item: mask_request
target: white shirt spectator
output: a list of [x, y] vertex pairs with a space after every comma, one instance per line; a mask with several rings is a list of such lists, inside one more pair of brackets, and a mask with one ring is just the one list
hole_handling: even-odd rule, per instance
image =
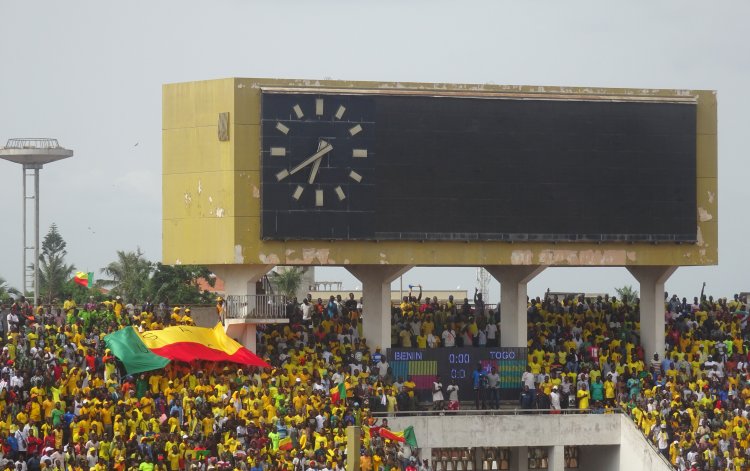
[[553, 389], [551, 393], [550, 394], [550, 408], [553, 410], [561, 410], [560, 395], [556, 389]]
[[478, 337], [478, 345], [481, 346], [486, 346], [487, 342], [487, 336], [484, 330], [479, 330], [477, 335]]
[[442, 334], [443, 344], [446, 347], [453, 347], [455, 346], [455, 342], [456, 336], [455, 331], [454, 331], [450, 329], [446, 329]]
[[11, 388], [17, 387], [19, 388], [23, 388], [24, 382], [24, 380], [22, 376], [13, 375], [11, 378], [10, 384]]
[[312, 304], [303, 302], [300, 306], [302, 313], [303, 317], [303, 321], [309, 321], [311, 318]]
[[28, 436], [26, 432], [22, 429], [18, 429], [15, 433], [15, 438], [18, 444], [18, 452], [26, 452], [27, 448], [27, 440]]
[[458, 396], [459, 386], [456, 384], [451, 384], [447, 386], [446, 391], [448, 392], [449, 400], [450, 401], [458, 401]]
[[380, 364], [379, 362], [377, 366], [378, 370], [378, 374], [380, 378], [384, 378], [386, 376], [388, 368], [389, 368], [389, 363], [383, 358], [382, 358]]
[[496, 335], [498, 330], [496, 324], [492, 323], [491, 323], [489, 324], [488, 324], [486, 329], [487, 335], [486, 333], [487, 337], [488, 340], [492, 340], [496, 339]]
[[529, 390], [534, 390], [535, 388], [535, 376], [532, 372], [527, 371], [522, 374], [522, 381], [525, 386], [528, 386]]
[[316, 419], [317, 431], [320, 432], [322, 431], [325, 423], [325, 417], [324, 417], [320, 414], [319, 414], [314, 418]]

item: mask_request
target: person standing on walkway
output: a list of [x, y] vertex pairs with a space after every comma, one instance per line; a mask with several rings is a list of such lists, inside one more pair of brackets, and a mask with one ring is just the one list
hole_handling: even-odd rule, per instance
[[493, 367], [490, 372], [487, 376], [487, 392], [489, 395], [488, 403], [490, 408], [499, 409], [499, 387], [500, 377], [495, 367]]
[[[486, 375], [482, 368], [481, 363], [478, 363], [476, 369], [472, 375], [474, 394], [475, 392], [475, 408], [478, 410], [486, 408], [486, 399], [485, 395], [486, 379]], [[481, 403], [481, 409], [480, 406], [480, 401]]]
[[550, 394], [550, 406], [551, 414], [560, 414], [561, 409], [561, 405], [560, 394], [558, 390], [558, 385], [554, 385]]
[[433, 385], [432, 395], [433, 405], [433, 410], [444, 410], [444, 405], [443, 386], [439, 376], [436, 376]]

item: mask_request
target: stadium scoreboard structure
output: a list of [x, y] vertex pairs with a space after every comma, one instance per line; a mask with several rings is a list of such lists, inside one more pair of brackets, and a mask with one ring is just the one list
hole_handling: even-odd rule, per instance
[[[410, 378], [416, 385], [417, 397], [423, 400], [431, 400], [432, 387], [436, 376], [440, 376], [444, 392], [454, 379], [459, 388], [459, 400], [466, 401], [474, 400], [475, 395], [473, 381], [473, 376], [478, 366], [483, 374], [489, 374], [494, 367], [500, 377], [498, 385], [500, 399], [517, 400], [522, 387], [521, 377], [527, 366], [527, 348], [453, 347], [454, 348], [412, 349], [390, 348], [387, 353], [388, 363], [392, 370], [394, 378]], [[484, 397], [489, 400], [489, 393]], [[446, 392], [445, 399], [449, 400]]]
[[711, 91], [617, 89], [265, 79], [224, 79], [164, 85], [163, 104], [163, 261], [170, 264], [244, 265], [565, 266], [672, 266], [717, 264], [718, 258], [716, 95]]

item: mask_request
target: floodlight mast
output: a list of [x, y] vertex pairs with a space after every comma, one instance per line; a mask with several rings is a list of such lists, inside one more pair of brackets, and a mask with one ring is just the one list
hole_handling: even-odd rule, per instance
[[[35, 307], [39, 305], [39, 232], [40, 187], [39, 172], [46, 164], [74, 156], [72, 150], [61, 147], [56, 139], [44, 138], [14, 138], [8, 140], [5, 147], [0, 147], [0, 159], [5, 160], [22, 165], [22, 240], [23, 244], [22, 257], [22, 287], [25, 294], [33, 289], [33, 299]], [[34, 233], [33, 246], [27, 238], [27, 203], [30, 199], [34, 200]], [[27, 253], [30, 249], [34, 251], [33, 271], [29, 272], [27, 264]], [[34, 176], [34, 192], [32, 196], [27, 195], [27, 178]]]

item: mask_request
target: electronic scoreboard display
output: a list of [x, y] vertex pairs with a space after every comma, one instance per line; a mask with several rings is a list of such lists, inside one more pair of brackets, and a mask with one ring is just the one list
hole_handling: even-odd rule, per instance
[[497, 368], [500, 379], [499, 386], [501, 399], [518, 399], [522, 384], [521, 377], [527, 366], [527, 348], [460, 348], [419, 349], [392, 348], [388, 350], [387, 357], [395, 378], [410, 379], [416, 383], [417, 395], [419, 400], [427, 401], [431, 399], [432, 384], [436, 375], [439, 375], [445, 389], [454, 379], [459, 387], [459, 399], [465, 401], [474, 400], [473, 381], [473, 374], [479, 365], [483, 372], [489, 373], [493, 367]]

